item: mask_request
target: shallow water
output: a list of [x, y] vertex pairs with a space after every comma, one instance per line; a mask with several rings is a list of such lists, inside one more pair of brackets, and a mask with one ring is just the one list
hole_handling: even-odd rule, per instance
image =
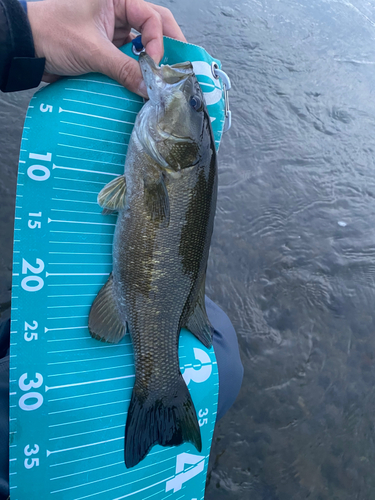
[[[232, 80], [231, 103], [233, 127], [223, 140], [219, 156], [220, 183], [217, 214], [207, 281], [207, 294], [227, 312], [237, 330], [245, 372], [243, 387], [235, 405], [218, 424], [213, 442], [206, 495], [206, 500], [300, 500], [367, 500], [375, 497], [374, 463], [375, 363], [375, 79], [375, 5], [363, 0], [311, 1], [278, 0], [217, 2], [213, 0], [173, 0], [159, 2], [172, 10], [190, 42], [200, 44], [221, 61]], [[18, 153], [24, 114], [32, 91], [13, 95], [0, 95], [0, 196], [3, 203], [0, 218], [0, 314], [5, 317], [9, 312], [13, 217]]]

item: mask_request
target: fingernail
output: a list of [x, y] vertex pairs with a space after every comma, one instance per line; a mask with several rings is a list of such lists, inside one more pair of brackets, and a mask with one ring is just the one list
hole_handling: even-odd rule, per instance
[[145, 98], [149, 98], [148, 97], [147, 87], [146, 84], [144, 80], [142, 80], [139, 86], [138, 90], [141, 95]]

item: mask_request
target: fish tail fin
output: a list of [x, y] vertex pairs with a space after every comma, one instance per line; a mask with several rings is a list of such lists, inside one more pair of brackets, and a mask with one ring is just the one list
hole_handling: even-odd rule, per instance
[[200, 453], [202, 446], [201, 436], [195, 409], [192, 399], [181, 373], [173, 390], [168, 389], [168, 395], [151, 393], [136, 383], [134, 387], [127, 416], [125, 435], [125, 447], [124, 454], [126, 467], [131, 468], [138, 464], [147, 454], [153, 445], [158, 444], [165, 446], [176, 446], [186, 442], [191, 442]]

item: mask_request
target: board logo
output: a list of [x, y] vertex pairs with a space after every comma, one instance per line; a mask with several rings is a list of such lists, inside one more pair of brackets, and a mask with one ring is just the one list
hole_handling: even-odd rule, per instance
[[[201, 84], [203, 83], [203, 88], [202, 88], [207, 106], [214, 105], [222, 100], [222, 89], [221, 85], [220, 80], [213, 77], [212, 69], [210, 64], [204, 61], [193, 61], [193, 67], [194, 71], [198, 79]], [[209, 79], [210, 83], [202, 82], [200, 77], [207, 77], [203, 80]]]
[[187, 386], [192, 381], [196, 383], [200, 383], [204, 382], [210, 378], [212, 371], [212, 363], [210, 358], [208, 354], [203, 350], [199, 348], [193, 348], [195, 358], [198, 362], [193, 364], [189, 364], [185, 365], [185, 369], [182, 375]]

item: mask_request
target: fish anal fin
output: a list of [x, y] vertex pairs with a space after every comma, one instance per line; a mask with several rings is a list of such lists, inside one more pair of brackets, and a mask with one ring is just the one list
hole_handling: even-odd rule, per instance
[[200, 453], [202, 449], [202, 443], [200, 430], [194, 405], [187, 387], [180, 373], [175, 382], [166, 395], [149, 392], [136, 381], [128, 410], [125, 433], [125, 447], [124, 452], [125, 464], [127, 468], [135, 467], [148, 453], [151, 448], [156, 444], [163, 446], [177, 446], [185, 442], [191, 442]]
[[195, 305], [192, 310], [188, 314], [188, 318], [184, 326], [207, 348], [211, 348], [212, 344], [213, 328], [208, 318], [205, 305], [205, 279], [203, 279], [201, 287]]
[[144, 179], [144, 189], [145, 203], [152, 221], [161, 222], [165, 222], [168, 226], [170, 215], [170, 210], [169, 197], [163, 176], [161, 174], [158, 178], [148, 177]]
[[126, 181], [124, 175], [120, 175], [108, 183], [100, 192], [97, 199], [98, 203], [103, 209], [103, 214], [109, 214], [120, 210], [125, 208], [126, 203]]
[[123, 338], [126, 333], [126, 328], [119, 315], [113, 293], [113, 277], [111, 273], [107, 282], [101, 289], [95, 299], [91, 307], [89, 315], [89, 321], [88, 325], [90, 334], [94, 339], [112, 343], [117, 343]]

